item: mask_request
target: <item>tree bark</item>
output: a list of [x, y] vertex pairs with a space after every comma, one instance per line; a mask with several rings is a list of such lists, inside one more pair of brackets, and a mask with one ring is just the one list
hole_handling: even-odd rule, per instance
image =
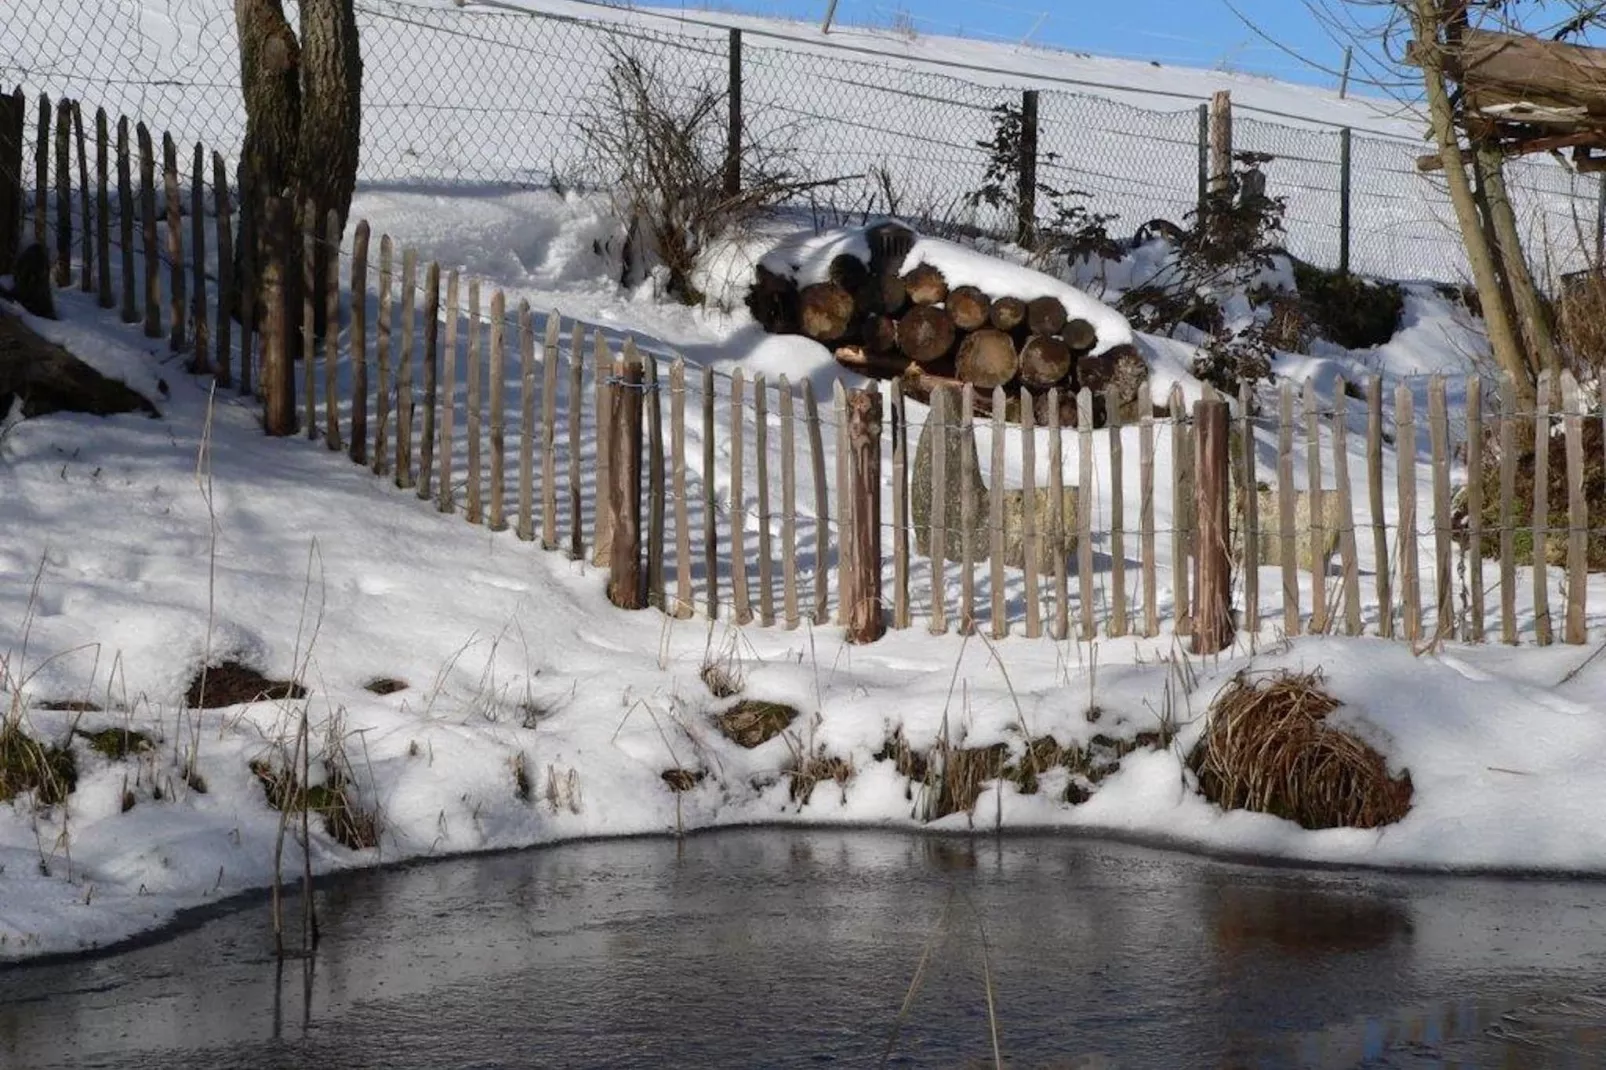
[[[296, 168], [301, 187], [300, 206], [310, 199], [316, 210], [316, 232], [323, 236], [329, 211], [336, 211], [343, 235], [355, 186], [360, 151], [362, 66], [353, 0], [300, 0], [301, 59], [301, 100], [300, 133]], [[321, 243], [315, 249], [315, 334], [324, 335], [328, 262], [335, 251]]]
[[1491, 146], [1481, 146], [1476, 150], [1474, 162], [1483, 189], [1493, 246], [1497, 250], [1511, 303], [1510, 308], [1519, 328], [1531, 374], [1536, 380], [1539, 371], [1548, 370], [1559, 376], [1561, 365], [1552, 327], [1543, 303], [1539, 297], [1523, 247], [1503, 173], [1503, 156], [1499, 149]]
[[1536, 389], [1502, 298], [1494, 255], [1485, 237], [1454, 124], [1453, 109], [1446, 84], [1440, 31], [1444, 16], [1438, 0], [1414, 0], [1410, 14], [1418, 45], [1417, 59], [1421, 68], [1433, 132], [1446, 168], [1447, 183], [1477, 289], [1484, 308], [1486, 329], [1496, 363], [1514, 379], [1519, 403], [1531, 407]]

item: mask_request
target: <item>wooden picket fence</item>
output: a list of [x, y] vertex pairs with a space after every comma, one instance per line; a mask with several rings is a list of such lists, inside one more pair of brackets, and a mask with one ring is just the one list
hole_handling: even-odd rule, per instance
[[[1063, 426], [1056, 392], [1009, 424], [1002, 390], [982, 406], [969, 387], [929, 407], [906, 402], [898, 382], [865, 391], [822, 382], [701, 369], [554, 314], [542, 315], [391, 242], [357, 221], [344, 248], [338, 219], [300, 234], [307, 282], [320, 241], [329, 251], [328, 332], [315, 338], [311, 305], [304, 309], [299, 389], [289, 377], [283, 288], [259, 288], [250, 254], [235, 274], [234, 203], [223, 158], [195, 144], [184, 175], [175, 141], [126, 120], [95, 112], [92, 155], [79, 103], [39, 98], [31, 185], [23, 169], [28, 102], [20, 92], [0, 99], [0, 271], [8, 270], [31, 213], [33, 238], [50, 250], [56, 287], [77, 286], [223, 385], [263, 397], [263, 369], [279, 368], [281, 380], [265, 397], [266, 423], [292, 425], [443, 512], [609, 569], [609, 594], [616, 604], [788, 629], [835, 622], [861, 642], [904, 628], [1065, 639], [1199, 633], [1200, 621], [1228, 620], [1238, 631], [1393, 636], [1409, 642], [1556, 639], [1551, 596], [1560, 600], [1562, 642], [1586, 642], [1590, 527], [1585, 478], [1584, 422], [1595, 418], [1572, 379], [1542, 383], [1534, 410], [1519, 411], [1509, 384], [1463, 379], [1463, 417], [1452, 424], [1447, 378], [1426, 380], [1427, 451], [1420, 451], [1414, 384], [1334, 384], [1325, 410], [1313, 384], [1281, 383], [1274, 410], [1258, 416], [1247, 392], [1235, 400], [1232, 443], [1210, 422], [1227, 409], [1209, 390], [1190, 407], [1177, 387], [1123, 419], [1117, 399], [1078, 393], [1074, 426]], [[1565, 443], [1566, 501], [1549, 500], [1548, 447], [1536, 452], [1532, 500], [1517, 498], [1519, 442], [1545, 448], [1558, 428]], [[1486, 523], [1484, 480], [1469, 479], [1458, 507], [1451, 470], [1485, 445], [1499, 446], [1498, 523]], [[279, 203], [262, 222], [272, 248], [292, 248], [292, 212]], [[1518, 541], [1545, 548], [1564, 537], [1561, 565], [1537, 551], [1519, 572]], [[930, 449], [919, 488], [909, 440], [918, 423]], [[1261, 586], [1271, 573], [1282, 590], [1267, 605]], [[1365, 502], [1351, 483], [1354, 463], [1364, 467]], [[996, 474], [1019, 468], [1018, 487]]]

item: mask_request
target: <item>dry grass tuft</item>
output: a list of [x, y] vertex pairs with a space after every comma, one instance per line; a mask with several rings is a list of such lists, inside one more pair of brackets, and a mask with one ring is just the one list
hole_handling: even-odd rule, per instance
[[716, 700], [732, 698], [741, 693], [744, 683], [739, 668], [728, 662], [717, 662], [709, 661], [702, 666], [700, 677]]
[[706, 773], [701, 770], [692, 771], [676, 767], [663, 771], [661, 777], [671, 790], [677, 793], [689, 791], [705, 779]]
[[358, 803], [356, 791], [343, 762], [325, 762], [326, 783], [302, 787], [294, 771], [263, 759], [250, 762], [250, 770], [263, 786], [270, 806], [279, 811], [299, 812], [305, 810], [322, 815], [326, 830], [336, 841], [353, 850], [372, 849], [379, 844], [379, 819], [376, 812], [364, 809]]
[[140, 731], [124, 728], [113, 727], [93, 732], [78, 730], [75, 735], [84, 740], [92, 750], [114, 761], [124, 760], [133, 755], [149, 753], [155, 749], [155, 743], [149, 735]]
[[828, 756], [820, 751], [812, 755], [802, 758], [794, 769], [787, 771], [790, 781], [790, 799], [800, 806], [808, 803], [816, 786], [823, 781], [833, 781], [841, 788], [853, 777], [854, 769], [850, 761], [842, 758]]
[[744, 748], [753, 749], [781, 734], [801, 715], [796, 708], [780, 703], [757, 700], [743, 700], [717, 717], [720, 729], [725, 736]]
[[515, 796], [522, 802], [529, 803], [533, 797], [533, 786], [529, 773], [525, 755], [521, 751], [512, 760], [511, 765], [515, 786]]
[[1225, 688], [1211, 707], [1207, 732], [1189, 756], [1189, 764], [1198, 776], [1202, 795], [1226, 809], [1247, 809], [1286, 818], [1308, 829], [1343, 827], [1372, 828], [1398, 821], [1408, 812], [1413, 791], [1409, 772], [1390, 778], [1384, 757], [1366, 743], [1326, 722], [1327, 717], [1341, 704], [1324, 689], [1319, 671], [1308, 673], [1279, 672], [1255, 678], [1241, 672]]
[[25, 733], [16, 718], [6, 717], [0, 724], [0, 802], [6, 802], [32, 790], [39, 804], [49, 806], [65, 802], [77, 785], [77, 766], [69, 747], [41, 743]]

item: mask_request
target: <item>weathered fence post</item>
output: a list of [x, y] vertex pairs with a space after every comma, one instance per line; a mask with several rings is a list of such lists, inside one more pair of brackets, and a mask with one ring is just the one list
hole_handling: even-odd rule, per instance
[[1036, 226], [1036, 210], [1039, 114], [1039, 92], [1028, 88], [1022, 92], [1021, 109], [1021, 128], [1018, 143], [1017, 175], [1019, 179], [1017, 201], [1016, 242], [1023, 247], [1030, 247], [1034, 239]]
[[[99, 308], [108, 309], [116, 307], [111, 278], [110, 253], [110, 132], [108, 116], [103, 108], [97, 108], [95, 119], [97, 156], [96, 161], [96, 233], [95, 238], [98, 300]], [[0, 126], [0, 151], [3, 151], [4, 133]], [[6, 225], [4, 219], [0, 219], [0, 236]], [[0, 251], [0, 265], [4, 262], [3, 251]], [[3, 250], [3, 237], [0, 237], [0, 250]], [[4, 179], [0, 176], [0, 187], [4, 186]], [[0, 191], [0, 202], [4, 192]]]
[[641, 564], [641, 486], [642, 407], [645, 379], [642, 364], [615, 361], [607, 388], [609, 426], [606, 432], [611, 440], [607, 509], [610, 515], [611, 544], [608, 561], [610, 572], [607, 589], [611, 604], [624, 609], [641, 609], [647, 607]]
[[139, 156], [140, 186], [140, 216], [142, 227], [142, 249], [144, 260], [144, 333], [146, 337], [161, 338], [161, 302], [155, 186], [155, 150], [148, 127], [141, 121], [136, 127]]
[[1197, 214], [1202, 219], [1208, 202], [1210, 171], [1210, 104], [1201, 102], [1198, 106], [1197, 155]]
[[1230, 459], [1228, 402], [1218, 398], [1195, 402], [1194, 417], [1197, 438], [1195, 483], [1197, 526], [1195, 560], [1193, 654], [1213, 655], [1232, 643], [1234, 630], [1231, 612], [1231, 582], [1228, 484]]
[[66, 289], [72, 283], [72, 194], [70, 146], [72, 111], [72, 102], [64, 97], [57, 102], [55, 134], [56, 206], [56, 251], [53, 276], [57, 289]]
[[187, 346], [186, 316], [190, 315], [186, 298], [186, 275], [183, 251], [182, 198], [180, 193], [177, 146], [170, 133], [163, 132], [163, 175], [165, 210], [167, 225], [167, 249], [170, 262], [170, 307], [169, 348], [176, 353]]
[[135, 285], [134, 236], [135, 206], [130, 145], [130, 131], [128, 119], [121, 115], [118, 120], [116, 145], [119, 216], [121, 321], [128, 324], [139, 322]]
[[[213, 339], [213, 346], [217, 355], [215, 373], [219, 386], [232, 386], [232, 316], [238, 297], [234, 278], [232, 208], [225, 164], [221, 156], [214, 152], [212, 156], [216, 223], [217, 261], [217, 288], [216, 327]], [[111, 307], [110, 277], [102, 270], [102, 303], [104, 307]], [[105, 254], [103, 250], [102, 255], [103, 267]]]
[[[366, 299], [368, 262], [371, 228], [366, 220], [361, 220], [355, 229], [354, 235], [350, 290], [351, 296], [350, 358], [352, 366], [352, 398], [350, 456], [353, 463], [367, 465], [368, 403], [367, 317]], [[220, 358], [226, 360], [226, 354], [220, 353]]]
[[1340, 132], [1340, 147], [1339, 268], [1341, 274], [1348, 275], [1350, 271], [1351, 245], [1352, 168], [1351, 164], [1352, 134], [1350, 127], [1343, 127]]
[[881, 591], [881, 458], [882, 400], [878, 389], [853, 390], [847, 394], [847, 425], [849, 468], [848, 514], [842, 527], [845, 610], [848, 642], [859, 644], [877, 641], [885, 632]]
[[191, 282], [190, 333], [193, 344], [193, 353], [190, 366], [198, 374], [214, 373], [214, 366], [209, 354], [211, 332], [207, 312], [207, 284], [204, 198], [205, 194], [205, 155], [203, 146], [197, 142], [193, 149], [191, 203]]
[[742, 101], [743, 75], [742, 44], [742, 31], [738, 28], [733, 27], [729, 30], [728, 49], [728, 134], [724, 176], [725, 194], [735, 196], [741, 189], [741, 165], [743, 114]]
[[79, 289], [86, 293], [94, 292], [95, 248], [91, 207], [92, 192], [89, 180], [88, 155], [81, 107], [78, 101], [74, 101], [72, 107], [72, 118], [74, 138], [78, 160], [80, 220], [80, 274]]
[[26, 120], [26, 103], [19, 87], [15, 93], [0, 96], [0, 273], [10, 273], [21, 239], [22, 187], [22, 144]]
[[1218, 196], [1230, 192], [1231, 187], [1233, 155], [1232, 110], [1229, 90], [1221, 90], [1214, 93], [1210, 107], [1209, 151], [1210, 155], [1208, 189], [1209, 195]]
[[43, 248], [47, 242], [50, 143], [51, 107], [48, 95], [41, 94], [38, 107], [37, 136], [35, 147], [35, 192], [33, 217], [34, 231], [34, 241]]
[[286, 436], [295, 433], [295, 406], [293, 369], [289, 354], [290, 319], [286, 289], [289, 265], [290, 234], [293, 223], [287, 201], [271, 195], [266, 201], [266, 218], [264, 222], [267, 233], [264, 262], [260, 266], [260, 293], [263, 306], [261, 383], [264, 397], [264, 427], [269, 436]]

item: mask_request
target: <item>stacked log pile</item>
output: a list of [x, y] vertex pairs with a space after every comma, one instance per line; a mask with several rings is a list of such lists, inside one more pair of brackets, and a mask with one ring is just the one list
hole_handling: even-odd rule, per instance
[[1115, 397], [1125, 419], [1137, 419], [1140, 396], [1146, 398], [1147, 366], [1134, 347], [1124, 343], [1095, 354], [1100, 341], [1094, 323], [1069, 316], [1063, 303], [1052, 296], [1025, 300], [1009, 295], [989, 295], [973, 285], [952, 286], [937, 267], [922, 263], [901, 275], [897, 271], [909, 246], [872, 231], [870, 264], [848, 253], [833, 258], [825, 281], [799, 287], [795, 280], [760, 266], [746, 303], [757, 321], [770, 333], [802, 334], [832, 348], [845, 368], [880, 379], [902, 378], [906, 395], [925, 401], [938, 386], [969, 383], [975, 388], [978, 413], [990, 414], [994, 387], [1005, 388], [1007, 419], [1018, 420], [1022, 390], [1031, 393], [1036, 420], [1047, 423], [1047, 391], [1058, 389], [1062, 426], [1076, 426], [1076, 392], [1084, 386], [1095, 394], [1095, 424], [1105, 423], [1105, 396]]

